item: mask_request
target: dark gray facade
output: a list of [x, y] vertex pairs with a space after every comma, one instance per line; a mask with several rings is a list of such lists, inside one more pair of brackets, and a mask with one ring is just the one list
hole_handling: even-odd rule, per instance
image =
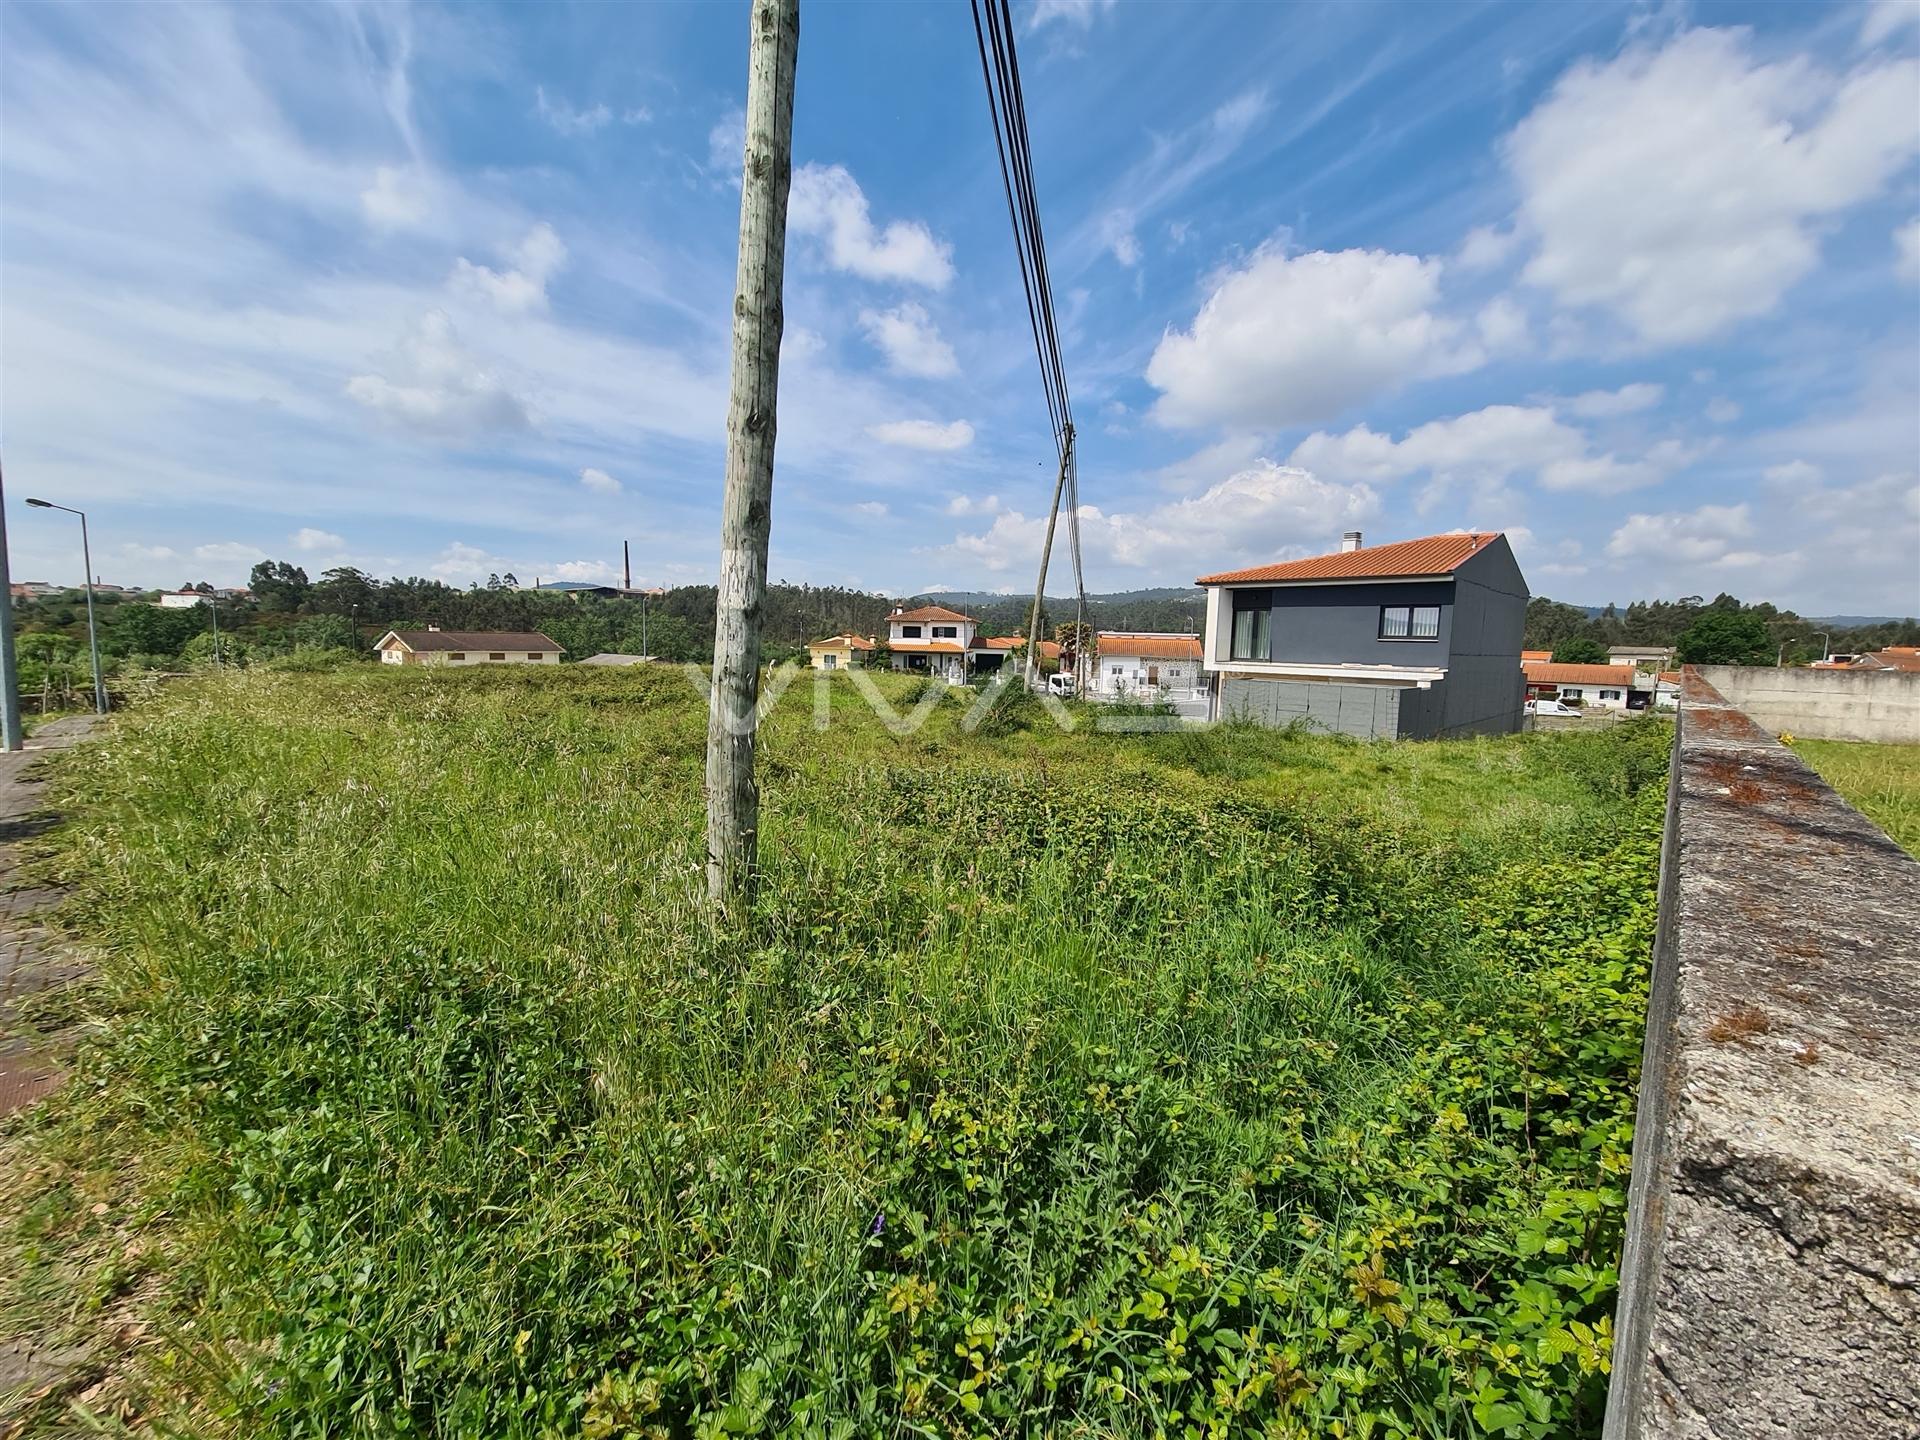
[[[1427, 684], [1270, 676], [1236, 671], [1230, 658], [1223, 661], [1217, 715], [1281, 726], [1299, 717], [1318, 728], [1370, 738], [1433, 738], [1518, 731], [1524, 712], [1524, 681], [1519, 659], [1529, 594], [1517, 564], [1503, 536], [1462, 562], [1450, 578], [1431, 580], [1373, 580], [1232, 588], [1222, 598], [1223, 609], [1252, 601], [1269, 615], [1268, 658], [1275, 663], [1430, 668], [1445, 673]], [[1431, 638], [1383, 638], [1381, 613], [1384, 606], [1437, 606], [1438, 630]]]

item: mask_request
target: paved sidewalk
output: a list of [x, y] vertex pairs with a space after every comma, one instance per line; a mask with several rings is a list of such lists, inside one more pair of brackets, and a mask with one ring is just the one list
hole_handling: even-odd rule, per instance
[[40, 729], [21, 752], [0, 752], [0, 1116], [24, 1107], [56, 1089], [63, 1077], [59, 1062], [71, 1038], [63, 1035], [43, 1036], [18, 1020], [19, 1002], [85, 974], [85, 965], [40, 923], [38, 916], [58, 900], [58, 892], [25, 884], [18, 878], [22, 845], [51, 827], [58, 818], [44, 809], [44, 778], [36, 773], [39, 760], [47, 753], [85, 740], [98, 718], [88, 715], [58, 718]]

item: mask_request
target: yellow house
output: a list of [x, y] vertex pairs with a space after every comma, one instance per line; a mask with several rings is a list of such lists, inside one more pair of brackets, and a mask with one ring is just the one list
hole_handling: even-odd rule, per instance
[[820, 670], [848, 669], [857, 664], [865, 664], [864, 656], [876, 648], [872, 640], [853, 634], [842, 634], [808, 644], [811, 667]]

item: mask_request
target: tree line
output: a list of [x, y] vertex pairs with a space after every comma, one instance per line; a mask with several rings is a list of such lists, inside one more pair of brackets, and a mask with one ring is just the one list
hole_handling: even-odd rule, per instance
[[1695, 595], [1672, 600], [1636, 601], [1621, 610], [1611, 604], [1594, 616], [1584, 608], [1537, 596], [1527, 609], [1524, 648], [1550, 650], [1561, 663], [1602, 663], [1611, 645], [1675, 646], [1677, 663], [1765, 664], [1805, 664], [1831, 653], [1850, 653], [1920, 643], [1920, 620], [1909, 618], [1835, 629], [1762, 601], [1749, 605], [1724, 592], [1709, 601]]
[[[573, 661], [599, 652], [648, 653], [673, 662], [706, 662], [711, 653], [716, 597], [714, 586], [680, 586], [646, 598], [521, 589], [510, 574], [465, 588], [418, 576], [381, 580], [353, 567], [330, 569], [314, 579], [290, 561], [264, 561], [250, 575], [252, 598], [170, 609], [106, 590], [96, 596], [103, 660], [109, 674], [213, 664], [220, 662], [305, 667], [367, 657], [387, 629], [540, 630], [552, 637]], [[1608, 645], [1678, 645], [1695, 662], [1765, 664], [1802, 663], [1822, 657], [1821, 627], [1789, 610], [1724, 595], [1639, 602], [1589, 615], [1585, 609], [1542, 597], [1528, 606], [1524, 644], [1576, 663], [1604, 660]], [[768, 587], [764, 653], [769, 662], [805, 659], [805, 644], [843, 631], [884, 639], [887, 616], [895, 606], [923, 603], [927, 596], [892, 597], [849, 588], [781, 582]], [[40, 700], [57, 709], [84, 695], [88, 682], [84, 597], [75, 591], [17, 603], [21, 688], [30, 708]], [[1095, 629], [1197, 633], [1205, 610], [1200, 591], [1171, 590], [1088, 597], [1087, 622]], [[984, 636], [1013, 634], [1025, 627], [1028, 602], [1020, 597], [968, 595], [945, 598], [977, 619]], [[1920, 622], [1908, 619], [1833, 631], [1829, 649], [1844, 652], [1920, 643]], [[1076, 615], [1072, 599], [1049, 598], [1042, 633], [1056, 637]], [[212, 591], [201, 581], [182, 588]]]

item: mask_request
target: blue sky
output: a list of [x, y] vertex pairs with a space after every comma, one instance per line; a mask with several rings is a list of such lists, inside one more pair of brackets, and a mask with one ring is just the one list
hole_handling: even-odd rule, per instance
[[[1920, 612], [1920, 6], [1159, 5], [1043, 0], [1017, 9], [1037, 176], [1077, 420], [1090, 588], [1131, 588], [1331, 548], [1349, 527], [1378, 542], [1457, 528], [1507, 529], [1535, 593], [1584, 602], [1728, 591], [1816, 612]], [[625, 538], [641, 583], [708, 581], [715, 570], [747, 27], [744, 4], [528, 6], [45, 6], [0, 9], [0, 408], [15, 578], [62, 578], [79, 568], [71, 523], [20, 504], [37, 493], [92, 512], [98, 572], [129, 583], [238, 582], [260, 557], [449, 579], [614, 579]], [[1048, 439], [968, 14], [962, 5], [808, 5], [803, 11], [772, 565], [774, 577], [905, 591], [1030, 586], [1050, 479]]]

